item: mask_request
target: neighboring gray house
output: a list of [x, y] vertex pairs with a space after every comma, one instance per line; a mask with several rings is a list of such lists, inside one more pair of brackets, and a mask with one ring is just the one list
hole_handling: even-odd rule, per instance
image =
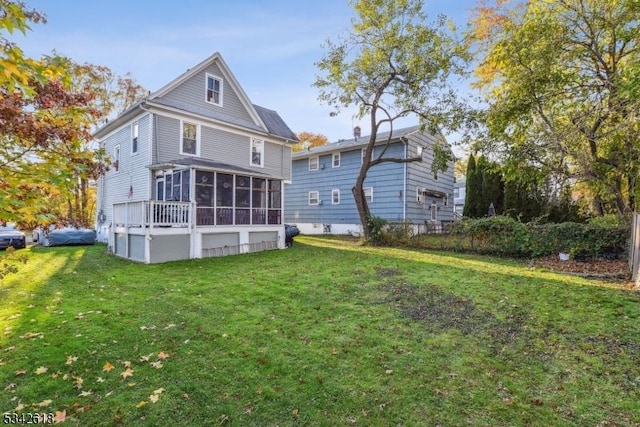
[[127, 258], [147, 263], [249, 252], [284, 247], [283, 203], [284, 181], [291, 179], [291, 145], [298, 139], [276, 112], [252, 104], [219, 53], [215, 53], [98, 130], [93, 136], [113, 160], [112, 168], [98, 181], [97, 208], [97, 227], [99, 239], [108, 243], [110, 251]]
[[[392, 222], [412, 223], [418, 231], [438, 227], [453, 220], [453, 186], [454, 180], [453, 161], [445, 173], [432, 173], [433, 145], [436, 137], [421, 131], [417, 126], [394, 131], [384, 157], [407, 158], [422, 156], [422, 162], [396, 163], [384, 163], [374, 166], [369, 170], [364, 187], [372, 214]], [[359, 234], [362, 230], [352, 191], [362, 163], [364, 149], [370, 137], [366, 136], [292, 153], [292, 183], [286, 185], [285, 220], [298, 225], [302, 233], [311, 234], [325, 233], [340, 234]], [[375, 159], [382, 151], [390, 133], [380, 133], [377, 139], [378, 143], [374, 150]]]

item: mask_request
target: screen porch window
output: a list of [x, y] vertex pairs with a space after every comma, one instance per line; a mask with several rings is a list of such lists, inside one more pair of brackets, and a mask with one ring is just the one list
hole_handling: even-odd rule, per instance
[[266, 224], [267, 193], [267, 180], [260, 178], [252, 178], [252, 224]]
[[233, 211], [234, 203], [234, 175], [222, 174], [218, 173], [216, 176], [216, 225], [232, 225], [234, 221]]
[[223, 82], [221, 78], [208, 74], [206, 76], [206, 102], [219, 106], [222, 106], [222, 98]]
[[282, 213], [282, 197], [281, 180], [269, 180], [268, 201], [268, 224], [281, 224]]

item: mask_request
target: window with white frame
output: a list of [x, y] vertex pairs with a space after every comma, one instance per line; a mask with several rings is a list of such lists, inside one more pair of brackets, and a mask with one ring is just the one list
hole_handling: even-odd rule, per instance
[[181, 133], [182, 137], [181, 144], [181, 154], [197, 155], [198, 151], [198, 127], [200, 127], [196, 124], [187, 122], [181, 122]]
[[341, 158], [340, 153], [341, 152], [336, 152], [338, 153], [333, 153], [332, 158], [332, 167], [335, 168], [340, 167]]
[[206, 74], [206, 102], [219, 106], [222, 106], [223, 94], [223, 80], [219, 77], [210, 74]]
[[340, 204], [340, 190], [338, 189], [333, 189], [332, 192], [332, 204]]
[[437, 219], [437, 213], [438, 207], [435, 201], [431, 203], [431, 221], [436, 221]]
[[119, 171], [120, 167], [120, 145], [116, 145], [114, 148], [113, 156], [114, 156], [112, 164], [115, 171]]
[[138, 144], [139, 128], [139, 124], [137, 121], [132, 124], [132, 140], [131, 153], [133, 154], [137, 154], [138, 152]]
[[424, 147], [420, 145], [418, 145], [417, 148], [417, 157], [422, 157], [424, 151]]
[[426, 198], [426, 189], [418, 186], [416, 189], [416, 201], [421, 204], [425, 202]]
[[310, 191], [308, 194], [308, 204], [311, 205], [318, 205], [319, 203], [319, 192], [317, 191]]
[[264, 167], [264, 141], [260, 139], [252, 138], [251, 141], [251, 165], [255, 166]]
[[319, 156], [309, 157], [309, 171], [314, 171], [319, 169]]
[[363, 188], [365, 198], [368, 203], [374, 202], [373, 201], [373, 188], [371, 187], [366, 187], [368, 188]]

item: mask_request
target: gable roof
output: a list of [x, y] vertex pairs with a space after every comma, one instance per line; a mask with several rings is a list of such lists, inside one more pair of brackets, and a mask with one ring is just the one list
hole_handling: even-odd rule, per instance
[[[304, 150], [292, 153], [292, 160], [298, 159], [340, 151], [347, 151], [365, 147], [369, 142], [370, 134], [356, 139], [340, 140], [326, 145], [314, 147], [307, 150]], [[376, 145], [384, 144], [391, 135], [391, 141], [395, 141], [414, 132], [420, 131], [421, 127], [420, 125], [413, 126], [394, 130], [391, 132], [386, 132], [378, 133], [377, 136]]]
[[[132, 118], [147, 106], [167, 107], [214, 120], [281, 138], [294, 144], [298, 139], [277, 112], [252, 104], [219, 52], [217, 52], [209, 57], [148, 96], [132, 106], [113, 120], [109, 122], [95, 132], [94, 137], [100, 138]], [[187, 103], [165, 98], [163, 96], [202, 71], [215, 62], [224, 75], [225, 80], [237, 95], [241, 103], [253, 121], [250, 121], [227, 114], [223, 111], [206, 109]]]

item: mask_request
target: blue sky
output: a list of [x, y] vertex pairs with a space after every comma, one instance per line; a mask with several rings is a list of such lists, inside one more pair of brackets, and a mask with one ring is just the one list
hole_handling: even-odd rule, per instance
[[[346, 111], [336, 117], [329, 117], [330, 108], [317, 100], [318, 92], [312, 85], [317, 74], [314, 64], [324, 53], [323, 42], [348, 31], [353, 11], [346, 0], [297, 1], [275, 0], [184, 0], [178, 1], [156, 0], [26, 0], [27, 5], [47, 15], [47, 24], [34, 25], [26, 37], [17, 36], [16, 40], [28, 56], [38, 57], [56, 51], [80, 62], [107, 66], [120, 75], [129, 72], [146, 88], [153, 92], [218, 50], [253, 103], [278, 111], [294, 132], [309, 131], [326, 135], [330, 141], [351, 137], [352, 126], [360, 125], [364, 133], [368, 133], [367, 123], [352, 120], [353, 112]], [[464, 25], [475, 0], [425, 0], [425, 11], [431, 19], [442, 13]], [[417, 124], [417, 120], [408, 120], [405, 125]]]

